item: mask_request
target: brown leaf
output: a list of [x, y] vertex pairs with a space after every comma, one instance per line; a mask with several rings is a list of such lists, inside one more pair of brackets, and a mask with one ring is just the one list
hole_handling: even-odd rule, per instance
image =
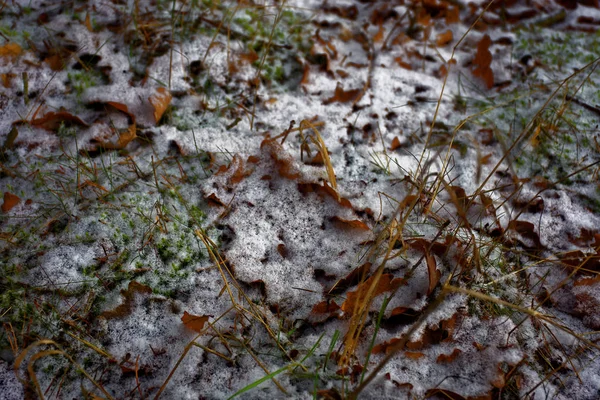
[[343, 229], [354, 229], [368, 231], [370, 230], [369, 226], [363, 222], [357, 219], [353, 220], [348, 220], [338, 217], [339, 216], [335, 216], [331, 218], [334, 223], [339, 227]]
[[86, 15], [84, 22], [84, 26], [86, 27], [89, 32], [93, 32], [94, 31], [92, 26], [89, 12], [87, 12]]
[[[82, 120], [80, 118], [65, 111], [59, 111], [57, 112], [49, 112], [40, 118], [35, 118], [29, 123], [33, 126], [51, 131], [57, 131], [61, 125], [65, 124], [67, 127], [74, 124], [86, 127], [90, 126]], [[20, 124], [26, 122], [23, 120], [14, 122]]]
[[198, 333], [203, 333], [204, 326], [208, 320], [210, 316], [206, 315], [198, 316], [190, 314], [186, 311], [184, 311], [184, 315], [181, 318], [181, 320], [186, 327]]
[[136, 132], [136, 128], [135, 115], [129, 112], [127, 105], [121, 103], [115, 102], [107, 102], [107, 104], [122, 112], [128, 116], [130, 124], [128, 128], [120, 132], [115, 129], [112, 133], [117, 133], [119, 136], [116, 142], [105, 141], [98, 144], [101, 148], [111, 150], [119, 150], [124, 148], [133, 140], [137, 137]]
[[332, 300], [330, 301], [323, 301], [317, 304], [312, 308], [311, 313], [314, 314], [330, 314], [334, 313], [339, 310], [340, 310], [340, 308], [336, 303], [336, 302]]
[[338, 83], [333, 96], [331, 98], [323, 100], [323, 104], [327, 105], [335, 102], [346, 103], [355, 101], [362, 93], [362, 89], [353, 89], [346, 91], [342, 88], [341, 84]]
[[163, 87], [159, 87], [156, 93], [148, 98], [149, 102], [153, 106], [154, 110], [154, 115], [155, 121], [157, 124], [168, 107], [172, 99], [172, 95], [168, 90]]
[[535, 231], [535, 227], [533, 223], [525, 221], [518, 220], [514, 220], [509, 222], [507, 229], [511, 229], [515, 231], [525, 238], [531, 240], [534, 244], [534, 248], [538, 249], [542, 249], [545, 247], [541, 243], [538, 235]]
[[402, 57], [395, 57], [394, 59], [399, 66], [403, 68], [408, 70], [412, 70], [412, 66], [408, 63], [404, 61]]
[[438, 34], [436, 40], [436, 44], [439, 48], [440, 47], [444, 46], [451, 42], [453, 38], [453, 34], [451, 30], [446, 31]]
[[419, 359], [425, 356], [425, 354], [421, 352], [415, 352], [407, 351], [403, 353], [407, 358], [417, 360], [415, 359]]
[[446, 17], [445, 15], [446, 23], [449, 24], [456, 23], [460, 22], [460, 12], [459, 7], [455, 6], [451, 7], [449, 7], [446, 11]]
[[149, 287], [139, 283], [135, 281], [130, 281], [127, 290], [121, 290], [121, 294], [124, 298], [124, 302], [113, 310], [103, 312], [101, 316], [107, 319], [117, 318], [121, 318], [129, 315], [132, 311], [134, 300], [135, 294], [144, 295], [142, 294], [148, 295], [152, 293], [152, 289]]
[[441, 354], [437, 357], [436, 362], [439, 363], [448, 363], [452, 362], [460, 355], [462, 351], [459, 349], [454, 349], [454, 351], [450, 354], [449, 355]]
[[22, 53], [22, 48], [16, 43], [10, 42], [2, 46], [0, 46], [0, 56], [3, 56], [10, 57], [14, 58], [18, 56]]
[[477, 51], [473, 63], [475, 67], [473, 71], [473, 75], [482, 79], [488, 89], [492, 88], [494, 84], [494, 79], [493, 72], [491, 68], [492, 59], [492, 55], [489, 49], [491, 42], [490, 36], [486, 34], [480, 41], [477, 46]]
[[396, 136], [395, 135], [391, 143], [390, 150], [393, 151], [401, 147], [402, 146], [398, 137]]
[[209, 205], [216, 206], [225, 207], [226, 205], [213, 193], [209, 194], [211, 195], [205, 196], [205, 198], [208, 202]]
[[5, 213], [9, 212], [12, 208], [19, 204], [20, 200], [21, 199], [17, 196], [8, 192], [4, 192], [4, 196], [3, 203], [1, 207], [2, 212]]

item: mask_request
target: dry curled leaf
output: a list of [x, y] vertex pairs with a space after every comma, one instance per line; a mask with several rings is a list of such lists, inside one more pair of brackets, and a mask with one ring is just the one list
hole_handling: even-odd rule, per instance
[[454, 361], [462, 352], [460, 349], [454, 349], [452, 353], [448, 355], [444, 354], [441, 354], [437, 357], [436, 362], [439, 363], [449, 363]]
[[365, 223], [358, 219], [352, 220], [347, 220], [337, 216], [333, 216], [335, 217], [332, 217], [332, 221], [339, 227], [343, 229], [354, 229], [368, 231], [370, 230], [369, 226]]
[[148, 100], [153, 107], [154, 111], [153, 115], [157, 124], [159, 122], [162, 116], [167, 109], [172, 99], [172, 95], [168, 90], [163, 87], [159, 87], [154, 95], [150, 96]]
[[[59, 111], [57, 112], [49, 112], [40, 118], [35, 118], [31, 120], [30, 124], [33, 126], [55, 132], [62, 126], [60, 125], [68, 126], [77, 125], [85, 127], [89, 125], [78, 117], [68, 112], [64, 111]], [[24, 120], [20, 120], [15, 122], [15, 124], [22, 124], [27, 122]]]
[[198, 333], [203, 333], [204, 326], [208, 320], [210, 316], [206, 315], [198, 316], [190, 314], [186, 311], [184, 311], [184, 315], [181, 318], [181, 320], [186, 327]]

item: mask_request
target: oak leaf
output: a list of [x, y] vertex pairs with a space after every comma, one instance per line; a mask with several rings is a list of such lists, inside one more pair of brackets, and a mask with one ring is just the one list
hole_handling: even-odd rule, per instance
[[198, 316], [190, 314], [186, 311], [184, 311], [184, 315], [181, 318], [181, 320], [186, 327], [198, 333], [203, 333], [204, 327], [210, 316], [206, 315]]

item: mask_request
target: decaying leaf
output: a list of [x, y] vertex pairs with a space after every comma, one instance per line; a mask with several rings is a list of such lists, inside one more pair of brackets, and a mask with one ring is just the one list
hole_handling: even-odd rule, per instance
[[393, 151], [401, 147], [402, 146], [398, 137], [396, 136], [395, 135], [391, 143], [390, 150]]
[[479, 42], [477, 46], [477, 51], [473, 63], [475, 67], [473, 71], [473, 75], [482, 79], [488, 89], [492, 88], [494, 84], [494, 76], [491, 67], [492, 59], [492, 55], [489, 49], [491, 42], [490, 36], [486, 34]]
[[121, 290], [121, 295], [123, 296], [124, 300], [122, 304], [118, 306], [113, 310], [103, 312], [101, 316], [107, 319], [117, 318], [121, 318], [126, 316], [130, 314], [133, 310], [132, 309], [135, 295], [148, 295], [152, 293], [152, 289], [145, 285], [139, 283], [135, 281], [130, 281], [127, 290]]
[[149, 102], [153, 106], [155, 122], [158, 123], [164, 113], [167, 109], [172, 99], [172, 95], [168, 90], [163, 87], [159, 87], [156, 93], [148, 98]]
[[[66, 111], [59, 111], [57, 112], [49, 112], [40, 118], [34, 118], [30, 121], [30, 125], [40, 128], [55, 132], [59, 129], [61, 125], [68, 126], [77, 125], [85, 127], [90, 126], [78, 117]], [[28, 122], [24, 120], [14, 121], [14, 124], [25, 124]]]
[[19, 197], [7, 191], [4, 194], [3, 205], [2, 203], [1, 209], [3, 213], [7, 213], [8, 212], [17, 205], [18, 205], [20, 201]]
[[127, 105], [121, 103], [115, 102], [107, 102], [107, 104], [122, 112], [127, 115], [129, 120], [129, 124], [128, 128], [121, 131], [114, 130], [118, 137], [117, 141], [103, 141], [99, 143], [99, 146], [104, 149], [111, 150], [119, 150], [124, 148], [133, 140], [137, 137], [136, 130], [137, 132], [135, 115], [129, 112]]
[[444, 354], [441, 354], [437, 357], [436, 362], [439, 363], [449, 363], [454, 361], [462, 352], [460, 349], [454, 349], [452, 353], [448, 355]]
[[186, 327], [198, 333], [203, 333], [204, 327], [210, 316], [206, 315], [198, 316], [190, 314], [186, 311], [184, 311], [184, 315], [181, 318], [181, 320]]

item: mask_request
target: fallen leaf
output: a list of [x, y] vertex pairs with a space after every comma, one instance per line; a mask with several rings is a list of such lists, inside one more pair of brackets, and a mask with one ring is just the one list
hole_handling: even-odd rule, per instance
[[334, 95], [330, 98], [323, 100], [323, 104], [327, 105], [335, 102], [346, 103], [351, 102], [357, 99], [362, 93], [362, 89], [353, 89], [346, 91], [342, 88], [341, 84], [338, 83], [334, 92]]
[[184, 311], [184, 315], [181, 318], [181, 320], [186, 327], [198, 333], [203, 333], [204, 326], [208, 320], [210, 316], [206, 315], [198, 316], [190, 314], [186, 311]]
[[4, 199], [3, 204], [1, 207], [3, 213], [7, 213], [8, 212], [14, 207], [19, 204], [20, 200], [21, 199], [17, 196], [9, 192], [4, 192]]
[[137, 137], [136, 133], [137, 127], [136, 129], [135, 115], [129, 112], [127, 105], [121, 103], [115, 102], [107, 102], [107, 104], [122, 112], [128, 116], [130, 126], [126, 129], [121, 131], [113, 130], [112, 134], [117, 133], [119, 138], [115, 142], [107, 141], [100, 142], [99, 145], [101, 148], [109, 150], [119, 150], [124, 148], [133, 140]]
[[152, 289], [145, 285], [139, 283], [135, 281], [130, 281], [127, 290], [121, 290], [121, 295], [125, 298], [122, 304], [118, 306], [113, 310], [103, 312], [101, 316], [107, 319], [117, 318], [121, 318], [129, 315], [132, 311], [134, 300], [135, 294], [144, 295], [148, 295], [152, 293]]
[[477, 51], [473, 63], [475, 67], [473, 71], [473, 75], [482, 79], [488, 89], [492, 88], [494, 84], [494, 79], [493, 72], [491, 68], [492, 59], [492, 55], [489, 49], [491, 42], [490, 36], [486, 34], [479, 42], [477, 46]]
[[84, 26], [86, 27], [89, 32], [93, 32], [93, 28], [92, 26], [89, 12], [87, 12], [86, 15], [84, 22]]
[[395, 137], [392, 139], [391, 147], [390, 145], [390, 150], [393, 151], [401, 147], [401, 144], [399, 139], [397, 136], [393, 136]]
[[154, 115], [155, 121], [157, 124], [168, 107], [172, 99], [172, 95], [168, 90], [163, 87], [159, 87], [154, 95], [150, 96], [148, 100], [154, 108]]
[[446, 23], [449, 24], [456, 23], [460, 22], [460, 11], [458, 7], [456, 6], [452, 6], [454, 7], [449, 7], [446, 11], [446, 17], [445, 15]]
[[357, 219], [353, 220], [347, 220], [337, 216], [335, 216], [330, 219], [335, 222], [337, 226], [343, 229], [355, 229], [359, 230], [370, 231], [370, 229], [368, 225], [361, 221]]
[[436, 44], [439, 48], [440, 47], [444, 46], [451, 42], [453, 38], [453, 34], [451, 30], [446, 31], [438, 34], [437, 38], [436, 39]]
[[425, 356], [425, 354], [421, 352], [415, 352], [408, 351], [404, 352], [404, 354], [407, 358], [416, 360], [421, 358]]
[[[59, 111], [57, 112], [49, 112], [40, 118], [35, 118], [31, 120], [30, 124], [33, 126], [55, 132], [59, 129], [61, 125], [70, 126], [74, 124], [86, 127], [90, 126], [82, 120], [80, 118], [65, 111]], [[15, 122], [15, 124], [23, 124], [28, 122], [24, 120], [20, 120]]]
[[454, 351], [450, 354], [449, 355], [441, 354], [437, 357], [436, 362], [439, 363], [449, 363], [454, 361], [462, 352], [460, 349], [454, 349]]
[[16, 43], [10, 42], [1, 47], [0, 45], [0, 56], [15, 57], [19, 56], [21, 54], [22, 50], [22, 48]]

